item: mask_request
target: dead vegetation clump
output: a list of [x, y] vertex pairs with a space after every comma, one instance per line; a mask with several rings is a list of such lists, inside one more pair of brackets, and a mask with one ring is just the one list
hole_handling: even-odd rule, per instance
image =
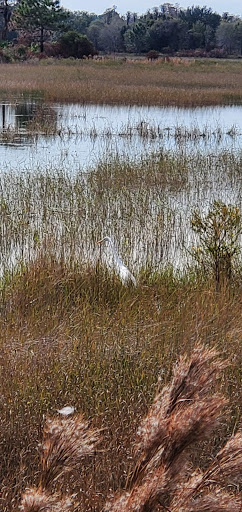
[[[207, 439], [220, 421], [226, 400], [217, 390], [221, 372], [226, 366], [226, 362], [219, 360], [216, 350], [197, 345], [190, 358], [182, 356], [174, 368], [171, 383], [158, 392], [151, 407], [139, 426], [133, 453], [133, 462], [124, 489], [118, 491], [109, 497], [104, 508], [104, 512], [152, 512], [160, 510], [171, 512], [241, 512], [242, 501], [238, 491], [242, 473], [242, 432], [235, 433], [220, 450], [208, 468], [203, 471], [192, 466], [190, 455], [195, 451], [197, 443]], [[22, 512], [61, 512], [80, 509], [72, 496], [63, 496], [54, 489], [55, 482], [66, 473], [76, 471], [86, 456], [94, 453], [101, 434], [96, 430], [88, 430], [88, 424], [80, 414], [64, 419], [48, 419], [44, 428], [44, 437], [42, 445], [40, 483], [38, 489], [29, 489], [23, 494], [20, 508]]]
[[58, 492], [53, 492], [53, 488], [58, 480], [65, 475], [79, 469], [85, 457], [92, 455], [95, 451], [99, 438], [99, 431], [90, 428], [90, 424], [84, 419], [82, 413], [70, 418], [47, 418], [43, 432], [43, 440], [41, 446], [41, 451], [40, 464], [41, 468], [40, 475], [40, 482], [38, 488], [30, 488], [23, 494], [20, 509], [23, 512], [65, 512], [76, 509], [75, 496], [63, 496]]

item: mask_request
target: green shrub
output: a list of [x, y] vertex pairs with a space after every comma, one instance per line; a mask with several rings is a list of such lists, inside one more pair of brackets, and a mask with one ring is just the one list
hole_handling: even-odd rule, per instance
[[154, 60], [158, 59], [159, 55], [159, 52], [155, 50], [150, 50], [147, 54], [146, 56], [148, 60]]
[[207, 270], [212, 270], [218, 284], [223, 278], [228, 279], [231, 277], [233, 258], [238, 254], [240, 249], [239, 244], [239, 238], [242, 232], [241, 219], [241, 214], [237, 206], [227, 205], [219, 201], [214, 201], [213, 207], [204, 218], [198, 211], [195, 211], [191, 220], [191, 225], [194, 232], [198, 234], [200, 238], [200, 245], [193, 249], [193, 255], [198, 262]]
[[22, 44], [19, 45], [15, 47], [15, 52], [17, 56], [21, 59], [25, 59], [27, 55], [27, 52], [28, 50], [26, 46]]
[[69, 31], [63, 34], [59, 41], [60, 45], [60, 54], [65, 57], [83, 58], [85, 56], [89, 56], [89, 55], [93, 56], [95, 52], [93, 45], [86, 36], [79, 33], [73, 30], [74, 31]]

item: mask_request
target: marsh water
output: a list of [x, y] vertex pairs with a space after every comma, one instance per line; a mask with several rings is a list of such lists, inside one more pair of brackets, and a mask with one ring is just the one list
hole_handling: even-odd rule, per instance
[[133, 158], [141, 157], [151, 151], [170, 150], [191, 152], [195, 149], [203, 152], [232, 151], [240, 150], [242, 143], [242, 106], [211, 107], [201, 108], [149, 107], [142, 107], [60, 104], [47, 105], [37, 101], [16, 99], [16, 101], [0, 103], [0, 154], [1, 168], [16, 167], [20, 170], [36, 168], [40, 165], [59, 166], [73, 170], [88, 169], [109, 153], [115, 153]]
[[[215, 199], [240, 206], [241, 199], [242, 106], [231, 106], [188, 109], [171, 107], [140, 107], [62, 104], [45, 104], [37, 99], [25, 99], [20, 96], [0, 104], [0, 180], [2, 204], [10, 204], [12, 199], [11, 211], [12, 225], [25, 213], [24, 196], [29, 197], [28, 187], [32, 188], [28, 206], [29, 210], [28, 228], [19, 237], [13, 229], [12, 242], [8, 243], [1, 236], [1, 250], [5, 257], [5, 267], [32, 256], [35, 249], [41, 245], [48, 235], [55, 239], [54, 248], [65, 254], [66, 258], [75, 256], [94, 260], [98, 255], [95, 240], [105, 235], [112, 236], [133, 271], [148, 263], [155, 267], [170, 263], [179, 268], [189, 259], [187, 250], [194, 242], [194, 236], [190, 228], [190, 218], [194, 207], [206, 212]], [[177, 170], [162, 181], [162, 185], [155, 188], [149, 184], [131, 185], [115, 190], [111, 171], [109, 183], [100, 185], [98, 195], [94, 181], [82, 182], [79, 199], [73, 187], [74, 181], [80, 185], [80, 175], [87, 176], [100, 166], [104, 168], [118, 160], [122, 174], [122, 161], [144, 166], [150, 157], [155, 162], [165, 154], [174, 159], [186, 162], [187, 171], [183, 177]], [[44, 175], [47, 183], [51, 174], [52, 197], [46, 187], [44, 198], [38, 191], [39, 177]], [[52, 184], [54, 179], [60, 179], [60, 171], [68, 180], [66, 194]], [[48, 195], [48, 214], [46, 214], [46, 199]]]

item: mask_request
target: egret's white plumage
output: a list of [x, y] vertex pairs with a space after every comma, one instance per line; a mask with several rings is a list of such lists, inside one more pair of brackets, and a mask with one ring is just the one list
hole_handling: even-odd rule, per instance
[[124, 285], [127, 285], [132, 282], [135, 287], [137, 285], [135, 277], [132, 274], [127, 267], [122, 261], [120, 257], [117, 252], [113, 242], [111, 238], [107, 236], [105, 236], [105, 237], [97, 242], [99, 244], [104, 243], [102, 242], [107, 242], [111, 248], [113, 256], [114, 263], [118, 274], [119, 274], [121, 280]]

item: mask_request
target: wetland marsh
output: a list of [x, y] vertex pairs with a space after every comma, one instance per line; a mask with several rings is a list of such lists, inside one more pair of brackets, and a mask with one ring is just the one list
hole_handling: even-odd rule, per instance
[[[148, 64], [111, 61], [67, 64], [1, 65], [0, 94], [0, 271], [1, 279], [0, 328], [1, 336], [0, 375], [1, 387], [0, 472], [1, 484], [0, 507], [4, 512], [16, 510], [22, 491], [38, 481], [38, 444], [44, 419], [66, 405], [71, 405], [93, 420], [96, 427], [104, 427], [103, 448], [86, 468], [81, 468], [78, 482], [72, 490], [80, 502], [79, 511], [101, 510], [107, 495], [123, 487], [129, 469], [126, 463], [130, 458], [135, 429], [155, 394], [157, 378], [160, 386], [168, 382], [173, 364], [180, 353], [189, 353], [197, 342], [216, 347], [232, 363], [217, 385], [230, 400], [231, 412], [228, 422], [220, 426], [209, 443], [198, 448], [196, 457], [206, 465], [205, 448], [213, 455], [232, 431], [238, 428], [241, 415], [241, 252], [235, 257], [231, 280], [218, 289], [212, 275], [195, 264], [190, 252], [200, 241], [191, 228], [191, 218], [194, 208], [206, 214], [215, 200], [241, 207], [242, 139], [241, 105], [242, 91], [242, 62]], [[105, 234], [115, 239], [118, 251], [138, 281], [137, 289], [123, 287], [116, 275], [110, 273], [108, 252], [95, 244]], [[71, 481], [63, 479], [59, 489], [64, 492], [71, 487]]]
[[[13, 103], [2, 103], [0, 121], [2, 125], [0, 147], [0, 178], [2, 194], [2, 211], [6, 210], [5, 220], [15, 233], [13, 242], [10, 234], [1, 241], [2, 260], [1, 267], [8, 268], [11, 263], [30, 261], [34, 253], [39, 251], [48, 238], [54, 251], [59, 257], [65, 255], [66, 261], [97, 261], [98, 256], [94, 241], [107, 234], [113, 237], [132, 270], [137, 272], [148, 264], [156, 270], [168, 265], [180, 270], [189, 260], [189, 250], [194, 240], [189, 221], [193, 210], [202, 204], [205, 212], [215, 199], [241, 206], [241, 194], [240, 169], [242, 137], [242, 107], [217, 107], [190, 109], [167, 107], [117, 107], [95, 105], [53, 104], [16, 99]], [[22, 227], [19, 219], [24, 213], [25, 222]]]

